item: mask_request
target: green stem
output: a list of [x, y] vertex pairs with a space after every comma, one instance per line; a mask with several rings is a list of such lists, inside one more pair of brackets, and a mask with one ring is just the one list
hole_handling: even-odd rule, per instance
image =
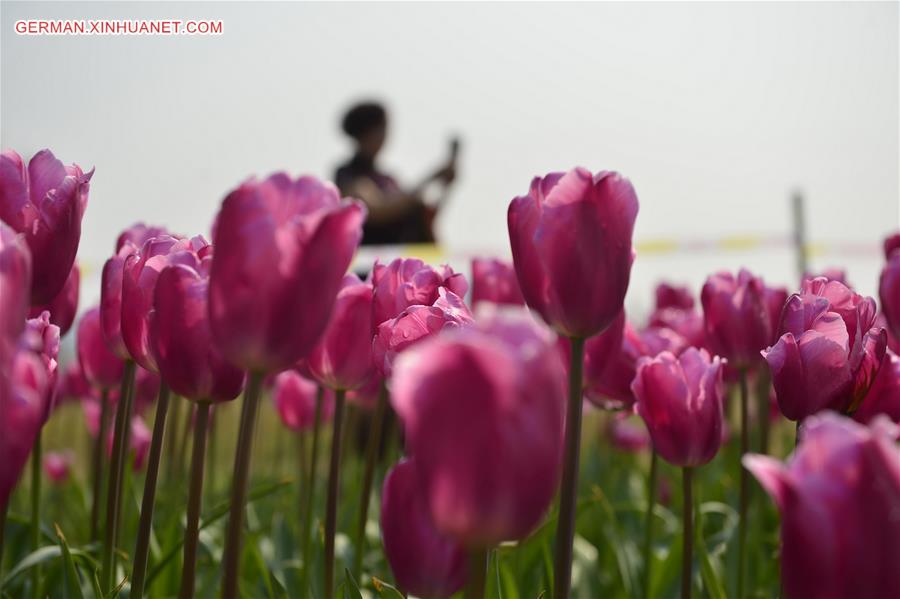
[[194, 595], [196, 560], [198, 543], [199, 525], [203, 488], [203, 481], [206, 445], [210, 408], [210, 402], [200, 402], [197, 407], [197, 415], [194, 430], [189, 493], [184, 541], [184, 555], [181, 585], [179, 593], [179, 599], [191, 599]]
[[740, 369], [740, 456], [738, 462], [740, 474], [739, 521], [737, 590], [736, 597], [740, 598], [744, 596], [745, 561], [747, 529], [747, 516], [749, 501], [749, 483], [748, 472], [741, 464], [742, 457], [749, 452], [748, 407], [749, 400], [748, 396], [747, 373], [746, 369]]
[[644, 559], [644, 593], [646, 597], [651, 597], [652, 561], [652, 550], [654, 517], [653, 512], [656, 501], [656, 492], [658, 473], [658, 455], [655, 450], [651, 448], [651, 459], [648, 483], [647, 508], [645, 519], [645, 534], [643, 551]]
[[338, 389], [335, 393], [335, 405], [328, 485], [325, 528], [324, 595], [325, 599], [334, 599], [334, 548], [339, 487], [341, 448], [345, 401], [345, 391]]
[[143, 493], [138, 534], [134, 556], [130, 597], [138, 599], [143, 596], [144, 586], [149, 550], [159, 466], [169, 406], [170, 394], [168, 386], [162, 381], [159, 390], [154, 424]]
[[357, 526], [353, 574], [356, 580], [360, 580], [361, 567], [365, 550], [365, 534], [371, 493], [384, 427], [388, 395], [386, 385], [382, 381], [368, 438], [363, 485], [360, 497], [360, 508]]
[[311, 596], [308, 586], [310, 567], [310, 541], [312, 516], [315, 500], [315, 487], [320, 427], [324, 394], [324, 387], [318, 386], [315, 407], [312, 445], [308, 473], [308, 479], [305, 492], [306, 496], [303, 507], [302, 526], [301, 578], [300, 591]]
[[758, 375], [757, 388], [757, 395], [758, 417], [760, 421], [760, 453], [768, 456], [770, 441], [769, 399], [769, 392], [770, 378], [766, 369], [762, 369], [766, 372], [762, 372]]
[[109, 484], [107, 490], [107, 521], [104, 539], [101, 572], [101, 589], [105, 592], [112, 590], [115, 570], [115, 551], [118, 539], [118, 526], [125, 458], [128, 448], [127, 444], [132, 410], [132, 395], [136, 367], [133, 361], [127, 359], [123, 373], [116, 415]]
[[99, 537], [99, 520], [104, 478], [104, 469], [105, 441], [108, 429], [109, 411], [109, 394], [107, 389], [103, 389], [101, 393], [101, 407], [98, 434], [93, 447], [93, 486], [90, 537], [91, 542], [97, 541]]
[[207, 474], [208, 480], [205, 486], [208, 504], [212, 503], [217, 487], [217, 468], [218, 434], [219, 422], [221, 419], [220, 407], [211, 411], [209, 427], [209, 434]]
[[571, 363], [569, 371], [569, 387], [568, 410], [565, 429], [565, 448], [558, 523], [556, 541], [556, 555], [554, 573], [554, 598], [561, 599], [570, 597], [571, 568], [576, 515], [576, 507], [581, 431], [582, 401], [582, 377], [584, 346], [584, 338], [571, 338]]
[[245, 393], [242, 410], [233, 474], [231, 499], [224, 554], [224, 575], [222, 595], [225, 599], [236, 599], [238, 595], [244, 512], [246, 504], [250, 461], [259, 399], [263, 377], [263, 373], [251, 373]]
[[693, 539], [694, 535], [693, 514], [692, 483], [692, 467], [685, 467], [682, 469], [683, 477], [683, 535], [681, 595], [682, 599], [690, 599], [692, 590], [692, 585], [691, 583], [692, 575]]
[[2, 597], [3, 583], [4, 578], [2, 574], [3, 572], [3, 567], [4, 545], [6, 521], [7, 520], [8, 504], [5, 504], [0, 511], [0, 597]]
[[[36, 551], [40, 546], [40, 520], [42, 464], [42, 429], [39, 429], [35, 438], [32, 451], [31, 472], [31, 510], [30, 533], [32, 550]], [[39, 566], [34, 566], [31, 573], [32, 593], [35, 598], [39, 597], [40, 571]]]
[[470, 550], [469, 557], [469, 573], [464, 595], [464, 599], [484, 599], [488, 559], [488, 550], [481, 548]]

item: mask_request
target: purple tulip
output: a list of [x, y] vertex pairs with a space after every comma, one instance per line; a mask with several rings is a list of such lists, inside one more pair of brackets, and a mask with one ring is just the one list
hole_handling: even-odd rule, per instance
[[58, 357], [60, 345], [60, 338], [59, 327], [50, 323], [50, 312], [44, 311], [38, 317], [27, 320], [25, 330], [20, 340], [21, 347], [32, 352], [39, 357], [46, 371], [48, 384], [43, 401], [45, 408], [43, 423], [47, 420], [55, 402], [54, 390], [56, 390], [58, 375]]
[[473, 322], [473, 317], [461, 298], [442, 286], [438, 291], [438, 298], [433, 305], [418, 305], [410, 306], [394, 319], [382, 322], [378, 327], [372, 346], [372, 353], [375, 366], [384, 378], [390, 378], [394, 361], [400, 353], [424, 339], [444, 330], [453, 329]]
[[77, 360], [68, 365], [59, 380], [57, 398], [59, 404], [68, 401], [79, 401], [82, 399], [95, 396], [95, 391], [85, 377], [80, 364]]
[[328, 325], [319, 341], [308, 357], [307, 364], [312, 375], [325, 386], [331, 389], [349, 390], [359, 388], [371, 379], [375, 369], [372, 356], [372, 341], [374, 333], [373, 319], [373, 290], [370, 284], [361, 282], [355, 275], [348, 275], [344, 280], [342, 289], [338, 292], [333, 311]]
[[609, 419], [606, 428], [606, 434], [611, 445], [618, 450], [629, 453], [639, 453], [647, 449], [650, 445], [650, 437], [646, 427], [640, 421], [636, 422], [633, 418], [629, 418], [625, 413], [621, 415], [616, 415]]
[[10, 150], [0, 153], [0, 219], [17, 231], [24, 234], [32, 255], [34, 267], [31, 289], [31, 305], [42, 305], [51, 301], [62, 289], [73, 265], [80, 240], [82, 217], [88, 201], [89, 185], [93, 170], [85, 174], [78, 165], [65, 166], [46, 148], [34, 155], [26, 168], [23, 159], [15, 152]]
[[833, 597], [899, 597], [900, 591], [900, 518], [896, 515], [900, 501], [900, 448], [893, 442], [898, 430], [887, 421], [879, 419], [868, 428], [836, 414], [823, 413], [805, 420], [800, 445], [785, 465], [765, 455], [746, 455], [742, 461], [772, 497], [781, 512], [781, 571], [785, 596], [811, 599]]
[[444, 288], [463, 298], [468, 289], [468, 283], [463, 275], [455, 272], [448, 266], [444, 265], [434, 268], [415, 258], [398, 258], [386, 266], [375, 263], [371, 277], [374, 291], [373, 312], [373, 323], [377, 326], [386, 321], [396, 318], [405, 310], [414, 305], [432, 305], [438, 298], [439, 288]]
[[[161, 381], [159, 375], [146, 370], [138, 366], [136, 370], [133, 395], [133, 414], [140, 415], [144, 413], [158, 398]], [[110, 395], [114, 402], [118, 400], [118, 389], [113, 389]]]
[[19, 234], [2, 222], [0, 222], [0, 370], [13, 358], [28, 315], [29, 297], [31, 282], [31, 254], [23, 235]]
[[879, 294], [881, 310], [884, 315], [891, 333], [896, 337], [900, 336], [900, 251], [894, 251], [888, 257], [887, 262], [882, 269], [879, 282]]
[[889, 236], [885, 239], [883, 243], [883, 247], [884, 255], [886, 259], [890, 259], [895, 250], [900, 249], [900, 233], [896, 233]]
[[508, 227], [516, 273], [526, 303], [557, 331], [569, 337], [590, 337], [607, 328], [621, 311], [633, 263], [632, 233], [638, 210], [638, 200], [631, 183], [618, 173], [603, 171], [594, 175], [581, 167], [566, 173], [555, 173], [533, 179], [529, 194], [512, 199], [508, 212]]
[[723, 412], [722, 363], [719, 357], [711, 358], [705, 349], [688, 348], [677, 358], [669, 352], [664, 352], [654, 358], [642, 358], [638, 363], [637, 374], [631, 387], [637, 399], [636, 410], [647, 425], [655, 449], [663, 459], [678, 467], [695, 467], [709, 462], [716, 455], [722, 440]]
[[669, 308], [675, 308], [681, 310], [693, 310], [695, 303], [694, 298], [688, 287], [672, 285], [666, 282], [660, 282], [655, 289], [655, 308], [657, 311]]
[[149, 240], [155, 237], [161, 237], [167, 235], [180, 239], [181, 236], [169, 233], [164, 227], [154, 226], [149, 226], [142, 222], [137, 222], [121, 232], [117, 239], [115, 249], [117, 254], [127, 243], [139, 250]]
[[521, 292], [513, 263], [502, 260], [487, 258], [474, 258], [471, 263], [472, 273], [472, 293], [471, 302], [474, 309], [482, 302], [505, 305], [524, 305], [525, 301]]
[[[287, 370], [277, 375], [274, 380], [274, 387], [272, 395], [276, 410], [283, 424], [293, 431], [310, 430], [315, 424], [315, 407], [318, 385], [295, 370]], [[323, 396], [321, 419], [323, 423], [331, 419], [334, 411], [334, 394], [330, 391], [326, 391]]]
[[634, 397], [631, 391], [631, 383], [635, 375], [637, 359], [642, 355], [643, 345], [638, 334], [628, 322], [624, 310], [605, 331], [589, 339], [585, 344], [584, 379], [584, 394], [591, 402], [603, 408], [617, 409], [629, 407], [634, 403]]
[[74, 462], [74, 453], [70, 450], [60, 452], [49, 452], [44, 455], [43, 464], [44, 471], [48, 479], [55, 484], [63, 484], [69, 479], [72, 466]]
[[760, 352], [770, 344], [773, 334], [770, 313], [766, 298], [766, 287], [762, 279], [753, 275], [745, 269], [741, 269], [736, 279], [731, 273], [723, 272], [710, 276], [704, 285], [701, 294], [701, 301], [703, 308], [707, 343], [711, 351], [727, 359], [732, 367], [739, 369], [754, 369], [761, 361]]
[[[204, 245], [198, 256], [187, 250], [182, 250], [188, 255], [180, 260], [195, 260], [193, 267], [182, 263], [165, 267], [155, 278], [153, 305], [152, 347], [161, 376], [168, 386], [178, 394], [193, 400], [219, 402], [234, 399], [242, 390], [244, 379], [244, 373], [226, 361], [211, 339], [207, 297], [208, 285], [207, 267], [209, 247]], [[149, 261], [144, 269], [145, 273], [154, 268]], [[172, 257], [159, 256], [162, 263]]]
[[764, 299], [769, 319], [771, 333], [770, 344], [776, 342], [779, 336], [779, 333], [782, 313], [788, 298], [788, 293], [786, 288], [782, 287], [772, 287], [766, 286], [764, 292]]
[[80, 286], [80, 271], [77, 263], [74, 263], [67, 279], [62, 289], [51, 301], [44, 305], [32, 307], [28, 317], [32, 318], [38, 316], [45, 310], [50, 312], [50, 322], [59, 327], [61, 336], [65, 335], [71, 327], [77, 312]]
[[425, 496], [421, 490], [420, 476], [414, 460], [404, 459], [393, 467], [384, 480], [381, 513], [381, 526], [385, 553], [399, 587], [406, 593], [428, 599], [443, 599], [451, 596], [462, 588], [468, 577], [467, 555], [464, 546], [443, 535], [435, 528]]
[[873, 299], [860, 296], [839, 282], [818, 278], [805, 281], [802, 290], [789, 298], [782, 313], [780, 337], [775, 345], [762, 353], [769, 365], [780, 409], [787, 419], [798, 421], [825, 408], [851, 414], [863, 399], [874, 380], [886, 351], [886, 334], [875, 322], [875, 303]]
[[420, 469], [421, 486], [437, 529], [469, 547], [490, 547], [507, 540], [524, 538], [539, 523], [556, 491], [561, 468], [565, 412], [565, 372], [552, 334], [525, 315], [500, 314], [481, 322], [433, 337], [401, 355], [396, 366], [391, 400], [405, 427], [408, 448]]
[[100, 389], [111, 389], [117, 386], [121, 380], [124, 367], [124, 361], [112, 352], [105, 342], [101, 327], [99, 307], [94, 307], [82, 314], [78, 327], [76, 340], [78, 359], [85, 377], [92, 385]]
[[284, 173], [277, 173], [262, 181], [250, 179], [226, 197], [217, 218], [213, 234], [216, 251], [211, 270], [209, 307], [214, 340], [227, 359], [243, 369], [264, 372], [284, 370], [309, 353], [325, 329], [344, 275], [361, 238], [361, 227], [367, 211], [358, 201], [342, 201], [335, 187], [308, 176], [293, 181]]
[[202, 263], [203, 259], [211, 253], [211, 249], [207, 241], [200, 236], [189, 239], [177, 239], [166, 234], [146, 241], [139, 252], [133, 253], [126, 258], [123, 270], [122, 297], [122, 334], [125, 345], [132, 359], [144, 369], [157, 373], [159, 369], [151, 341], [151, 322], [153, 318], [154, 292], [158, 278], [163, 269], [170, 265], [181, 264], [188, 266], [195, 270], [203, 268], [208, 276], [208, 262]]
[[852, 414], [853, 419], [863, 423], [869, 423], [879, 414], [884, 414], [896, 423], [900, 423], [900, 359], [893, 351], [888, 351], [873, 383], [857, 411]]

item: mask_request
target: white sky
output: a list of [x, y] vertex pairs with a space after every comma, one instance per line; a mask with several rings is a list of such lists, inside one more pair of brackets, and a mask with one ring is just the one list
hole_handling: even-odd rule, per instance
[[[27, 156], [46, 145], [65, 161], [96, 167], [80, 253], [81, 261], [95, 268], [109, 255], [119, 229], [139, 219], [185, 233], [206, 232], [224, 194], [247, 176], [282, 169], [327, 177], [348, 150], [336, 124], [343, 109], [355, 98], [374, 96], [389, 103], [393, 130], [382, 162], [403, 180], [412, 182], [444, 156], [447, 137], [457, 131], [464, 141], [460, 180], [452, 203], [439, 225], [451, 250], [507, 252], [505, 213], [509, 199], [525, 191], [533, 175], [577, 166], [619, 170], [631, 178], [641, 199], [636, 238], [708, 238], [742, 233], [777, 234], [789, 231], [787, 196], [797, 186], [808, 194], [811, 238], [876, 243], [898, 224], [898, 3], [878, 3], [326, 4], [294, 3], [4, 3], [2, 7], [2, 92], [0, 98], [1, 145]], [[14, 21], [23, 18], [221, 18], [225, 35], [218, 37], [28, 37], [14, 34]], [[645, 306], [653, 281], [662, 276], [699, 284], [710, 270], [747, 264], [772, 280], [788, 283], [794, 275], [791, 254], [772, 251], [701, 256], [638, 257], [630, 302]], [[847, 262], [852, 280], [862, 291], [874, 292], [881, 258], [830, 255], [815, 259], [816, 268]], [[97, 298], [96, 282], [87, 282], [86, 301]]]

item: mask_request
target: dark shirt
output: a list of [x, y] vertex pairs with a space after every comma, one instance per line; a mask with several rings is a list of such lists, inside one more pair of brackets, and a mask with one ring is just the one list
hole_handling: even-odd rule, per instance
[[[368, 222], [364, 223], [362, 245], [377, 245], [415, 243], [427, 243], [433, 241], [430, 229], [426, 224], [425, 207], [420, 204], [415, 204], [392, 221], [375, 224]], [[348, 195], [348, 189], [360, 178], [368, 178], [382, 191], [388, 193], [400, 191], [400, 187], [394, 178], [377, 170], [372, 160], [357, 154], [349, 161], [340, 166], [335, 172], [335, 183], [340, 189], [343, 195]]]

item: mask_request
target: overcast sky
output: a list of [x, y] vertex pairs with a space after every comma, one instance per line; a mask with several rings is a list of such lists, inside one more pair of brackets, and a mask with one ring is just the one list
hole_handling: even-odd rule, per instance
[[[787, 197], [793, 188], [802, 188], [808, 198], [810, 237], [875, 244], [898, 225], [898, 3], [313, 4], [277, 3], [22, 3], [2, 2], [2, 146], [27, 155], [50, 146], [62, 160], [96, 168], [80, 253], [83, 263], [95, 270], [110, 253], [119, 229], [137, 220], [165, 224], [182, 233], [206, 233], [223, 195], [247, 176], [281, 169], [327, 177], [349, 149], [338, 128], [339, 115], [355, 98], [382, 98], [390, 107], [392, 127], [383, 165], [410, 183], [445, 155], [448, 136], [459, 133], [464, 143], [459, 183], [439, 229], [453, 252], [508, 252], [505, 213], [510, 198], [525, 191], [532, 176], [577, 165], [621, 171], [632, 179], [642, 203], [635, 236], [640, 240], [713, 238], [733, 234], [783, 234], [789, 231]], [[213, 37], [28, 37], [14, 34], [14, 21], [23, 18], [222, 18], [225, 35]], [[638, 257], [632, 302], [643, 303], [653, 281], [661, 275], [698, 284], [710, 270], [746, 264], [785, 284], [794, 276], [790, 253], [775, 251]], [[847, 262], [853, 283], [873, 293], [880, 256], [817, 256], [815, 267]]]

